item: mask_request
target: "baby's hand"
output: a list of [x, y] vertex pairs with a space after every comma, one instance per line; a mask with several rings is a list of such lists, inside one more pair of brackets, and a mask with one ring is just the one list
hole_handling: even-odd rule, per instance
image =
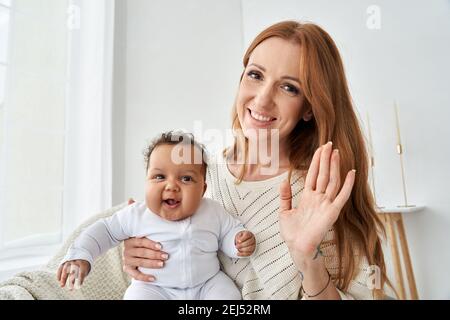
[[245, 257], [250, 256], [254, 251], [256, 247], [256, 242], [255, 237], [253, 233], [249, 231], [242, 231], [238, 233], [237, 232], [235, 239], [235, 245], [238, 250], [238, 256]]
[[60, 266], [57, 272], [57, 279], [60, 283], [60, 287], [64, 287], [68, 278], [69, 278], [69, 290], [74, 289], [74, 284], [76, 288], [82, 285], [84, 279], [90, 271], [90, 263], [85, 260], [71, 260], [66, 262]]

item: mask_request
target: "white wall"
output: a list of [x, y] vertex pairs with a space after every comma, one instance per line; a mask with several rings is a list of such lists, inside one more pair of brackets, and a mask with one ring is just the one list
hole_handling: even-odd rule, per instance
[[119, 203], [130, 197], [142, 200], [145, 174], [142, 152], [146, 146], [147, 141], [163, 130], [181, 128], [192, 131], [195, 120], [202, 120], [203, 129], [225, 129], [230, 127], [231, 109], [238, 83], [241, 70], [242, 44], [240, 1], [200, 0], [190, 1], [135, 0], [131, 1], [117, 1], [115, 64], [116, 62], [113, 126], [114, 133], [113, 142], [114, 171], [113, 184], [113, 203]]
[[[395, 149], [396, 137], [393, 101], [398, 100], [400, 124], [404, 153], [408, 197], [409, 203], [426, 205], [426, 210], [403, 216], [420, 299], [450, 299], [450, 211], [450, 200], [448, 196], [448, 182], [450, 178], [450, 145], [445, 137], [450, 137], [450, 127], [447, 122], [450, 117], [450, 2], [446, 0], [424, 1], [377, 1], [357, 0], [345, 1], [243, 0], [244, 42], [246, 47], [254, 36], [265, 27], [275, 22], [286, 19], [306, 20], [317, 23], [331, 34], [341, 51], [354, 100], [361, 118], [364, 123], [369, 112], [375, 153], [375, 179], [378, 204], [388, 206], [403, 204], [400, 164]], [[370, 5], [378, 5], [381, 15], [381, 29], [369, 29], [366, 24], [369, 15], [366, 11]], [[390, 252], [386, 250], [386, 257], [390, 264]]]

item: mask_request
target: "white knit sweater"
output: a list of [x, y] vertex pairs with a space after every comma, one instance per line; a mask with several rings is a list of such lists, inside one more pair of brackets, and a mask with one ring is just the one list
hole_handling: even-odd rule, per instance
[[[292, 260], [287, 247], [280, 235], [278, 220], [279, 201], [279, 187], [281, 182], [287, 178], [287, 173], [261, 181], [244, 181], [239, 184], [235, 184], [236, 179], [230, 172], [224, 160], [215, 156], [210, 159], [207, 175], [207, 191], [206, 196], [220, 202], [227, 211], [240, 220], [248, 229], [254, 233], [257, 241], [257, 249], [250, 259], [231, 259], [223, 254], [219, 253], [223, 271], [231, 277], [242, 291], [242, 299], [298, 299], [301, 285], [301, 279], [297, 269]], [[356, 277], [351, 283], [348, 292], [344, 293], [338, 290], [342, 299], [372, 299], [372, 291], [365, 285], [370, 274], [367, 263], [363, 263]], [[332, 276], [337, 274], [337, 259], [336, 252], [333, 242], [333, 230], [329, 230], [322, 244], [321, 248], [324, 255], [325, 265]], [[293, 172], [291, 183], [294, 207], [304, 186], [304, 178]]]

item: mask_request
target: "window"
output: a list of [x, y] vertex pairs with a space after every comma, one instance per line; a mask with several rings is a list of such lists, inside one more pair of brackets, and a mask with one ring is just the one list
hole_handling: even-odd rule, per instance
[[5, 84], [6, 80], [7, 62], [8, 43], [9, 37], [10, 13], [10, 1], [4, 0], [0, 0], [0, 153], [1, 155], [3, 136], [3, 120], [5, 92], [6, 91]]
[[52, 245], [60, 243], [62, 226], [62, 204], [64, 185], [65, 114], [67, 54], [67, 30], [65, 26], [67, 2], [59, 0], [45, 1], [45, 5], [40, 1], [1, 1], [0, 6], [0, 133], [0, 259], [16, 256], [41, 254]]
[[64, 240], [83, 220], [100, 211], [111, 207], [111, 111], [114, 20], [114, 1], [106, 0], [89, 1], [71, 0], [0, 0], [0, 215], [0, 280], [19, 271], [44, 264], [56, 251]]

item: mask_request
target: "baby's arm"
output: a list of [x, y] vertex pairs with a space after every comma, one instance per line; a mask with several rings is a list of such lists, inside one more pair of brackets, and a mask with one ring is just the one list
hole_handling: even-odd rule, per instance
[[[107, 218], [99, 220], [84, 230], [75, 240], [69, 249], [66, 255], [63, 259], [57, 275], [58, 280], [64, 285], [70, 272], [70, 266], [79, 267], [80, 283], [82, 275], [83, 278], [88, 274], [95, 259], [110, 249], [118, 245], [122, 241], [130, 237], [127, 226], [126, 219], [130, 206], [124, 209]], [[70, 279], [72, 284], [75, 279]]]
[[217, 207], [217, 213], [220, 218], [221, 229], [220, 238], [219, 249], [223, 252], [228, 256], [232, 258], [240, 258], [244, 256], [240, 252], [237, 246], [238, 245], [237, 238], [241, 232], [250, 233], [252, 232], [247, 231], [241, 222], [235, 218], [229, 213], [219, 204]]

